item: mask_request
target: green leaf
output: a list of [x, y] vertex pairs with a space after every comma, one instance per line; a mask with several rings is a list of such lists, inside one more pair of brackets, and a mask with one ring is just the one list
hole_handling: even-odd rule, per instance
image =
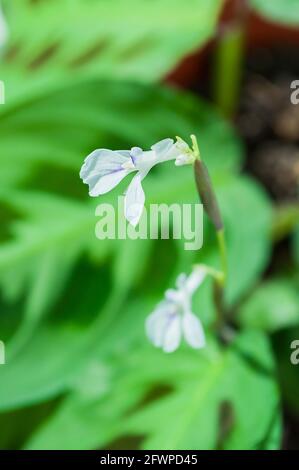
[[[10, 302], [25, 297], [23, 322], [13, 339], [13, 343], [10, 347], [15, 353], [23, 344], [43, 315], [51, 309], [59, 297], [79, 256], [87, 249], [93, 236], [94, 221], [92, 213], [84, 204], [73, 201], [38, 193], [11, 191], [2, 196], [2, 200], [14, 205], [22, 214], [22, 218], [13, 222], [10, 227], [15, 237], [0, 246], [0, 281], [5, 299]], [[105, 253], [106, 246], [99, 244], [98, 251]]]
[[267, 282], [258, 287], [249, 298], [241, 307], [238, 314], [238, 320], [242, 326], [262, 329], [271, 332], [284, 328], [294, 326], [299, 324], [299, 298], [297, 290], [289, 281], [281, 279], [275, 279]]
[[272, 21], [279, 23], [285, 24], [291, 26], [299, 26], [299, 5], [298, 0], [273, 0], [269, 1], [261, 0], [250, 0], [252, 6], [259, 14]]
[[0, 410], [6, 410], [14, 409], [37, 403], [62, 393], [76, 375], [89, 354], [95, 329], [95, 322], [102, 318], [105, 312], [105, 305], [110, 295], [110, 287], [108, 272], [90, 266], [86, 261], [82, 260], [73, 270], [71, 278], [65, 287], [63, 295], [52, 310], [51, 318], [43, 322], [36, 332], [22, 349], [12, 357], [9, 346], [7, 344], [7, 361], [5, 367], [0, 367]]
[[[134, 316], [130, 316], [130, 323], [126, 323], [127, 334], [123, 335], [123, 324], [119, 327], [119, 315], [125, 316], [127, 308], [126, 297], [129, 290], [137, 284], [142, 274], [142, 268], [139, 263], [131, 264], [129, 279], [122, 283], [118, 282], [119, 273], [116, 277], [113, 268], [110, 276], [106, 266], [101, 269], [92, 266], [82, 259], [73, 271], [71, 278], [64, 289], [63, 295], [52, 310], [51, 317], [42, 323], [35, 332], [29, 342], [12, 357], [8, 354], [5, 367], [0, 368], [0, 411], [6, 411], [36, 404], [57, 396], [65, 392], [72, 384], [77, 382], [81, 372], [90, 362], [98, 358], [101, 365], [105, 364], [104, 352], [116, 352], [123, 347], [127, 347], [127, 342], [137, 335], [144, 340], [143, 323], [145, 314], [149, 312], [153, 305], [142, 303], [143, 310], [140, 316], [140, 304], [133, 310]], [[146, 264], [146, 251], [142, 252], [141, 240], [134, 248], [134, 252], [138, 259], [143, 256]], [[125, 242], [121, 245], [123, 251], [133, 256], [133, 244]], [[116, 256], [115, 265], [118, 266], [123, 263], [123, 252]], [[122, 346], [122, 336], [124, 341], [124, 346]]]
[[[102, 447], [108, 449], [115, 445], [127, 447], [136, 446], [146, 449], [217, 449], [220, 432], [219, 425], [220, 408], [224, 402], [229, 402], [233, 410], [233, 424], [221, 447], [228, 449], [248, 449], [259, 448], [260, 443], [268, 434], [274, 415], [278, 413], [278, 395], [273, 373], [273, 362], [266, 338], [260, 332], [241, 335], [228, 351], [221, 351], [211, 339], [208, 349], [201, 353], [183, 350], [169, 356], [151, 349], [136, 350], [119, 363], [114, 376], [98, 379], [94, 378], [96, 389], [90, 391], [90, 384], [94, 382], [90, 373], [89, 380], [80, 380], [80, 385], [61, 405], [50, 419], [36, 431], [27, 443], [26, 448], [35, 449], [85, 449]], [[275, 447], [279, 448], [280, 432], [275, 438]], [[68, 429], [66, 433], [58, 435], [60, 429]], [[103, 387], [100, 394], [98, 388], [100, 382]]]
[[271, 230], [272, 210], [270, 202], [263, 189], [250, 178], [243, 176], [238, 178], [228, 179], [226, 183], [219, 187], [218, 196], [225, 223], [225, 227], [228, 246], [228, 262], [229, 266], [227, 294], [227, 299], [229, 303], [233, 303], [243, 295], [247, 293], [250, 288], [253, 287], [265, 269], [269, 261], [271, 246], [270, 232]]
[[213, 36], [223, 0], [189, 0], [186, 4], [185, 0], [162, 0], [151, 2], [136, 0], [56, 0], [37, 2], [22, 0], [15, 2], [5, 0], [5, 4], [11, 35], [1, 72], [1, 78], [5, 81], [7, 88], [7, 101], [25, 93], [35, 93], [68, 78], [73, 80], [77, 77], [90, 77], [128, 79], [146, 82], [156, 81], [168, 74], [184, 57], [200, 48]]
[[275, 410], [272, 421], [270, 424], [269, 429], [265, 437], [259, 444], [255, 450], [276, 450], [280, 448], [282, 437], [282, 427], [283, 425], [281, 413], [280, 413]]

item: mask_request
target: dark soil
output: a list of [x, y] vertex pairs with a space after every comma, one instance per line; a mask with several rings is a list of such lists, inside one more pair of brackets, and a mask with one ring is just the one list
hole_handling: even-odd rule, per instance
[[279, 202], [299, 201], [299, 106], [291, 103], [291, 83], [299, 78], [299, 48], [285, 47], [270, 49], [258, 49], [249, 55], [241, 98], [239, 114], [237, 120], [237, 126], [247, 145], [248, 151], [247, 165], [246, 169], [262, 182], [273, 198]]

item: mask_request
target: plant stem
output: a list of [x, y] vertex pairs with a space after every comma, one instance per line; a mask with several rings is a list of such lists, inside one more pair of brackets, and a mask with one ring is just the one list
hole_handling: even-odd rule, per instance
[[224, 229], [222, 229], [216, 232], [218, 245], [220, 256], [222, 273], [223, 273], [222, 285], [224, 285], [227, 279], [228, 266], [227, 261], [227, 253], [226, 244], [225, 233]]
[[239, 101], [242, 77], [242, 69], [245, 52], [246, 15], [247, 11], [246, 1], [242, 0], [237, 0], [236, 5], [236, 17], [220, 32], [215, 54], [213, 81], [213, 92], [214, 100], [218, 107], [226, 117], [231, 118], [235, 115]]

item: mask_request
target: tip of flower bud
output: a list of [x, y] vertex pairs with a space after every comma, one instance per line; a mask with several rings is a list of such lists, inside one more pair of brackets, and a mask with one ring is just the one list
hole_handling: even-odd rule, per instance
[[192, 142], [193, 149], [193, 153], [195, 157], [195, 159], [200, 159], [200, 153], [198, 144], [196, 136], [193, 133], [190, 137]]
[[193, 164], [196, 158], [194, 154], [192, 149], [189, 146], [181, 137], [177, 136], [176, 137], [177, 141], [175, 145], [178, 150], [180, 153], [177, 157], [175, 161], [175, 165], [178, 166], [188, 165], [189, 164]]

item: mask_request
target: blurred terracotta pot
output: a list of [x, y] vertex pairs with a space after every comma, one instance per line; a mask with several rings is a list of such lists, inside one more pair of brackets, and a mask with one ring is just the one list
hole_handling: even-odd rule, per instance
[[[258, 47], [270, 47], [275, 45], [288, 44], [299, 44], [299, 30], [293, 27], [283, 26], [265, 19], [259, 16], [255, 13], [249, 10], [244, 9], [244, 4], [246, 8], [247, 0], [226, 0], [219, 24], [219, 28], [217, 36], [233, 25], [235, 21], [240, 21], [240, 17], [246, 23], [247, 37], [247, 47], [250, 49]], [[202, 50], [184, 59], [181, 63], [166, 79], [166, 83], [174, 84], [181, 87], [188, 88], [201, 79], [207, 72], [207, 63], [210, 52], [213, 50], [213, 41], [210, 41]]]

